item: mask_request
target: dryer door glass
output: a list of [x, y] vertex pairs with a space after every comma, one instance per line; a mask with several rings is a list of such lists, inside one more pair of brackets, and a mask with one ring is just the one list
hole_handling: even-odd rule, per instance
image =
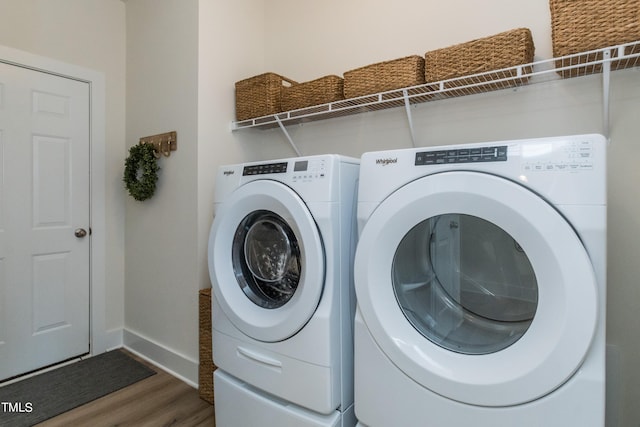
[[393, 264], [393, 284], [395, 295], [406, 318], [421, 334], [436, 344], [451, 351], [467, 354], [487, 354], [499, 351], [511, 345], [523, 336], [533, 321], [538, 301], [538, 288], [535, 274], [528, 258], [521, 246], [504, 230], [492, 223], [474, 216], [462, 214], [444, 214], [424, 220], [411, 229], [400, 242], [395, 254]]
[[242, 220], [235, 233], [232, 250], [232, 258], [235, 275], [239, 285], [250, 300], [259, 306], [265, 308], [278, 308], [287, 303], [295, 293], [300, 279], [300, 252], [299, 245], [294, 233], [288, 224], [278, 215], [271, 211], [261, 210], [249, 214]]

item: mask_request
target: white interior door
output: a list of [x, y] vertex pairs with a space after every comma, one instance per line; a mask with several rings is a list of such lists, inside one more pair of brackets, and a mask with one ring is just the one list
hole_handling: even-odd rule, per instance
[[89, 352], [89, 90], [87, 83], [0, 62], [0, 381]]

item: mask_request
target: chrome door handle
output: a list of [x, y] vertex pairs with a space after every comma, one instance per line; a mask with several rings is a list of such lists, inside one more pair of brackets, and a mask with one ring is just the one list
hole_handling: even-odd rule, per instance
[[79, 228], [74, 231], [74, 235], [78, 238], [83, 238], [87, 235], [87, 231], [86, 230], [82, 228]]

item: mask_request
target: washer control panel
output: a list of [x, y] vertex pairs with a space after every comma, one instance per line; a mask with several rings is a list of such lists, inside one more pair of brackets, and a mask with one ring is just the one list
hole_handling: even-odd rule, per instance
[[260, 175], [266, 174], [285, 173], [287, 172], [288, 162], [279, 162], [277, 163], [270, 163], [255, 165], [245, 166], [243, 170], [243, 176]]
[[293, 176], [293, 182], [307, 182], [318, 179], [321, 179], [325, 177], [327, 172], [326, 167], [326, 159], [305, 159], [305, 160], [294, 161]]
[[488, 162], [507, 161], [507, 145], [500, 146], [478, 147], [457, 149], [417, 152], [415, 156], [415, 166], [448, 164], [455, 163], [467, 163]]
[[305, 159], [303, 160], [296, 160], [288, 162], [280, 162], [257, 164], [244, 166], [243, 171], [243, 176], [251, 176], [273, 174], [286, 174], [289, 172], [293, 182], [307, 182], [325, 177], [327, 173], [326, 159]]

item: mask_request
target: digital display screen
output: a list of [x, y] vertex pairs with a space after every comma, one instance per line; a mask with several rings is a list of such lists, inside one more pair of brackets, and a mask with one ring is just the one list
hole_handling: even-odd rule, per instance
[[294, 165], [294, 172], [307, 171], [308, 165], [308, 161], [296, 161]]

